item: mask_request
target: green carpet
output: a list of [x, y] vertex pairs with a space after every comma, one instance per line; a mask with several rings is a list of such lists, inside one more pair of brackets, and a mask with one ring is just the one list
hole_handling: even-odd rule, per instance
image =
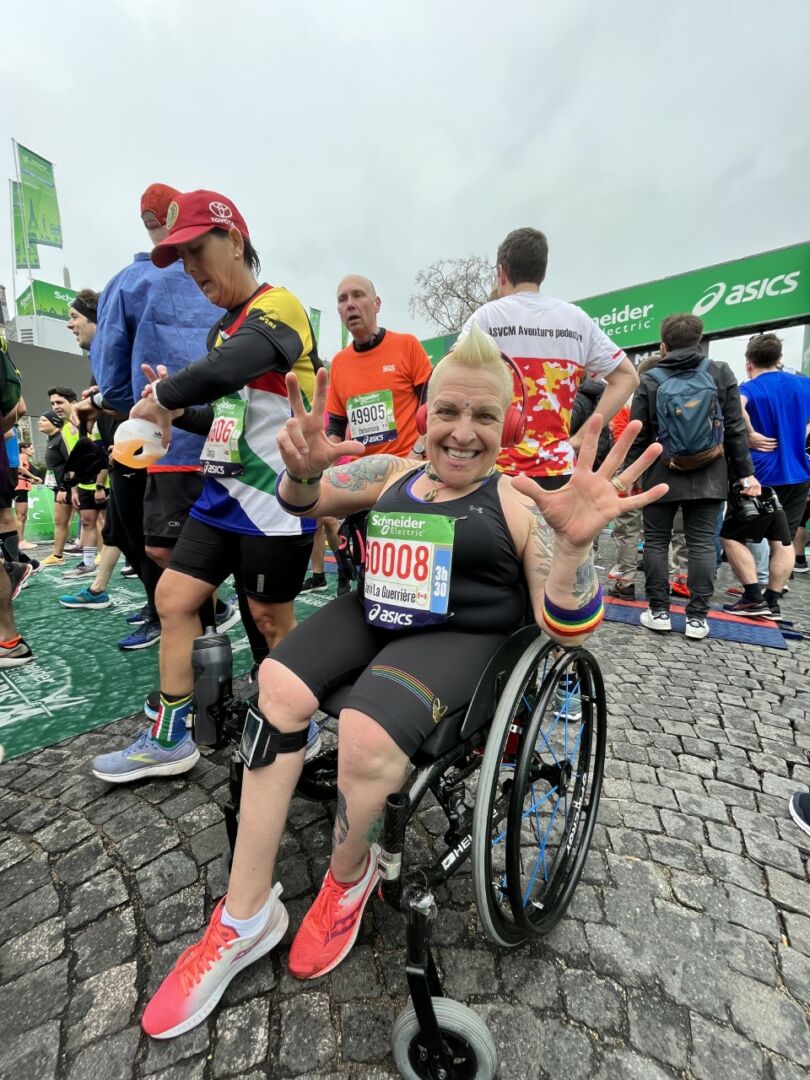
[[[139, 581], [121, 578], [118, 565], [110, 585], [111, 607], [102, 610], [66, 609], [58, 604], [59, 595], [78, 591], [87, 579], [65, 580], [63, 568], [47, 568], [32, 578], [13, 605], [16, 625], [35, 653], [35, 662], [20, 668], [0, 670], [0, 741], [8, 759], [50, 745], [141, 711], [146, 695], [158, 686], [158, 645], [131, 653], [119, 650], [116, 642], [128, 634], [125, 616], [141, 608], [145, 597]], [[234, 675], [241, 675], [251, 667], [251, 654], [240, 622], [229, 633], [234, 653]], [[299, 622], [329, 600], [335, 591], [332, 575], [328, 592], [301, 596], [295, 605]], [[226, 585], [220, 591], [224, 598], [230, 592]], [[79, 562], [69, 560], [71, 569]]]

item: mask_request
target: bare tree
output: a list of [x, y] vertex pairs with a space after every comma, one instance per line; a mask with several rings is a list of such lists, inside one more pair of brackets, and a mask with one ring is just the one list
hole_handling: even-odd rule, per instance
[[495, 280], [495, 269], [485, 257], [472, 255], [462, 258], [451, 258], [439, 260], [417, 274], [415, 280], [417, 291], [410, 297], [409, 306], [412, 316], [426, 318], [439, 331], [452, 332], [460, 329], [471, 314], [489, 299]]

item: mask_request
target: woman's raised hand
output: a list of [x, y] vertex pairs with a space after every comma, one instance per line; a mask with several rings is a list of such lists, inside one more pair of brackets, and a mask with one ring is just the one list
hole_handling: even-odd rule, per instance
[[333, 442], [327, 437], [324, 428], [324, 420], [328, 381], [327, 371], [322, 368], [316, 374], [315, 389], [309, 412], [305, 407], [298, 379], [293, 373], [287, 373], [286, 382], [292, 416], [278, 434], [278, 444], [284, 464], [291, 475], [302, 479], [318, 476], [343, 456], [360, 456], [366, 451], [362, 443], [352, 440]]
[[615, 444], [598, 470], [593, 469], [602, 419], [593, 414], [583, 427], [582, 447], [570, 479], [564, 487], [554, 491], [544, 490], [528, 477], [523, 476], [513, 479], [513, 487], [533, 500], [552, 529], [574, 547], [584, 547], [591, 543], [608, 523], [622, 514], [642, 507], [662, 497], [668, 490], [668, 484], [662, 483], [643, 493], [629, 495], [639, 478], [662, 451], [661, 443], [652, 443], [632, 465], [618, 472], [629, 449], [642, 427], [641, 421], [631, 421]]

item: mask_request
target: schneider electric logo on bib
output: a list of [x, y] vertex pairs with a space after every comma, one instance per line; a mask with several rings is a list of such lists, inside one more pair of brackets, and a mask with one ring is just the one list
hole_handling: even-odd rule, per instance
[[721, 301], [730, 306], [770, 297], [774, 298], [794, 292], [798, 287], [798, 281], [801, 271], [797, 271], [768, 278], [756, 279], [747, 283], [737, 283], [730, 286], [725, 282], [721, 281], [712, 284], [692, 308], [692, 313], [698, 316], [702, 316], [717, 306]]

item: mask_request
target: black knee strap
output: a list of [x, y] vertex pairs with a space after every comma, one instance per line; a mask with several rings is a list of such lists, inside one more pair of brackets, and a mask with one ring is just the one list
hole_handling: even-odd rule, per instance
[[301, 750], [306, 745], [308, 737], [308, 728], [304, 728], [299, 732], [282, 733], [271, 724], [257, 707], [251, 704], [248, 709], [239, 750], [240, 756], [246, 767], [251, 770], [272, 764], [278, 754], [291, 753]]

